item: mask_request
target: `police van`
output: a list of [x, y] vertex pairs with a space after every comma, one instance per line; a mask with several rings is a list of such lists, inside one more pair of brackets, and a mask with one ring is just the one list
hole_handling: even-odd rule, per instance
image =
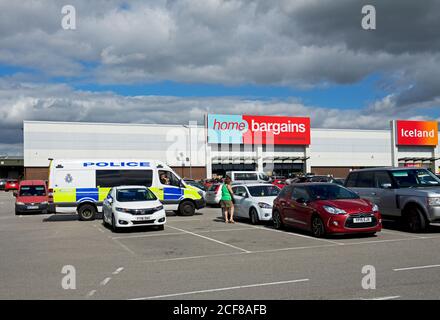
[[112, 187], [123, 185], [142, 185], [149, 188], [163, 204], [166, 211], [173, 211], [177, 214], [188, 216], [194, 214], [196, 209], [202, 209], [205, 205], [205, 201], [200, 191], [196, 188], [188, 185], [168, 166], [160, 161], [150, 160], [50, 160], [49, 173], [49, 201], [53, 201], [56, 208], [75, 208], [81, 221], [94, 220], [97, 212], [102, 210], [102, 204]]

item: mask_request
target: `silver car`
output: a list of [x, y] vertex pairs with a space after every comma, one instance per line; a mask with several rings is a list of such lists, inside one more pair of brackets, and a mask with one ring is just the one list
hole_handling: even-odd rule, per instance
[[362, 197], [367, 199], [378, 205], [383, 216], [395, 218], [404, 218], [402, 220], [412, 232], [421, 232], [426, 230], [431, 222], [440, 222], [440, 179], [427, 169], [419, 168], [376, 168], [352, 171], [347, 178], [345, 182], [345, 187], [350, 188]]

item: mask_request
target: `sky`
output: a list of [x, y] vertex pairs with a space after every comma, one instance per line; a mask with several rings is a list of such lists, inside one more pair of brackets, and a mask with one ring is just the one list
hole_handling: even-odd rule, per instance
[[[0, 155], [20, 155], [23, 151], [22, 120], [36, 120], [141, 123], [186, 123], [194, 120], [202, 122], [204, 113], [310, 116], [312, 127], [335, 128], [386, 129], [392, 119], [440, 119], [440, 1], [386, 0], [153, 0], [146, 1], [98, 0], [40, 0], [12, 1], [0, 0]], [[365, 30], [361, 27], [362, 7], [367, 4], [376, 7], [376, 30]], [[67, 4], [72, 5], [76, 12], [76, 27], [73, 31], [62, 28], [62, 7]]]

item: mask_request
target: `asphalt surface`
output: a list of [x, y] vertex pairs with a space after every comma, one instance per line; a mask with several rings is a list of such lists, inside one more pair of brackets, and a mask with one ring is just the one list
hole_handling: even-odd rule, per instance
[[[219, 208], [205, 208], [193, 217], [169, 216], [164, 232], [142, 228], [115, 234], [102, 225], [102, 220], [81, 223], [74, 214], [28, 215], [14, 216], [12, 193], [0, 192], [0, 299], [291, 299], [440, 299], [440, 226], [433, 226], [427, 234], [413, 234], [401, 231], [396, 223], [387, 222], [384, 230], [375, 237], [355, 236], [344, 236], [316, 239], [296, 230], [278, 231], [266, 225], [253, 226], [244, 220], [232, 225], [221, 222]], [[362, 268], [367, 265], [374, 266], [376, 274], [376, 289], [362, 289]], [[76, 289], [63, 289], [63, 266], [74, 266]]]

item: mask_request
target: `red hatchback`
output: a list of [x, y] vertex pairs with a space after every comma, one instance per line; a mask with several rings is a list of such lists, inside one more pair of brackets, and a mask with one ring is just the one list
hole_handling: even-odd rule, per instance
[[272, 215], [275, 228], [280, 229], [286, 225], [308, 230], [316, 237], [321, 237], [327, 234], [344, 234], [363, 233], [374, 234], [382, 229], [382, 220], [381, 215], [377, 206], [369, 201], [361, 198], [355, 193], [339, 185], [330, 183], [303, 183], [286, 186], [280, 193], [274, 202]]
[[7, 191], [18, 190], [19, 186], [18, 180], [7, 180], [7, 182], [5, 184], [4, 190]]
[[17, 192], [14, 192], [14, 196], [16, 197], [15, 210], [16, 215], [23, 213], [34, 212], [38, 212], [49, 213], [49, 205], [48, 192], [47, 187], [45, 181], [41, 180], [24, 180], [21, 181]]

